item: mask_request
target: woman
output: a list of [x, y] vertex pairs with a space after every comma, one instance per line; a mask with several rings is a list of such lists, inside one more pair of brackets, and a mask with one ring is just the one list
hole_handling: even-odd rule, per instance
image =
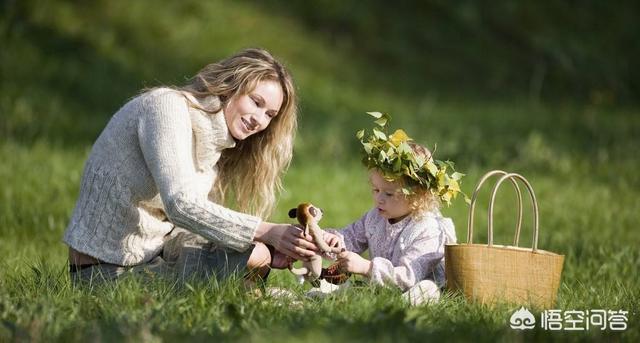
[[[284, 268], [294, 259], [306, 259], [317, 250], [310, 237], [305, 237], [298, 228], [290, 225], [270, 223], [262, 220], [274, 208], [276, 191], [281, 188], [281, 177], [292, 157], [292, 147], [296, 126], [296, 99], [292, 78], [285, 68], [266, 51], [259, 49], [247, 49], [219, 62], [205, 66], [185, 87], [152, 89], [129, 101], [112, 118], [95, 143], [85, 165], [79, 198], [63, 240], [69, 247], [70, 271], [73, 280], [86, 280], [98, 274], [105, 279], [113, 279], [127, 271], [177, 272], [181, 277], [200, 276], [226, 277], [232, 273], [249, 271], [264, 277], [270, 268]], [[222, 206], [234, 201], [241, 213]]]

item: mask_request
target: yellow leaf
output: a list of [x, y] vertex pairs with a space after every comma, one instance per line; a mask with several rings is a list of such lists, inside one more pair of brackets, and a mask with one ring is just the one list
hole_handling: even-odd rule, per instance
[[446, 184], [445, 181], [445, 175], [446, 175], [444, 170], [439, 170], [436, 176], [438, 187], [439, 190], [444, 188]]
[[393, 145], [397, 147], [403, 142], [410, 140], [409, 136], [401, 129], [397, 129], [393, 134], [389, 136], [389, 140]]
[[451, 195], [448, 191], [447, 193], [443, 194], [441, 198], [447, 205], [450, 205]]
[[429, 172], [431, 175], [436, 176], [438, 173], [438, 169], [432, 159], [428, 160], [426, 164], [426, 168]]
[[454, 179], [449, 179], [448, 186], [449, 190], [457, 192], [461, 191], [460, 190], [460, 188], [458, 182]]

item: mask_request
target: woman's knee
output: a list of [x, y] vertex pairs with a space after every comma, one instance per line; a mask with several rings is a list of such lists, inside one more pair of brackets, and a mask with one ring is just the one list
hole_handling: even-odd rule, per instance
[[268, 267], [271, 262], [271, 254], [268, 248], [265, 244], [261, 243], [256, 243], [251, 254], [247, 263], [248, 270]]

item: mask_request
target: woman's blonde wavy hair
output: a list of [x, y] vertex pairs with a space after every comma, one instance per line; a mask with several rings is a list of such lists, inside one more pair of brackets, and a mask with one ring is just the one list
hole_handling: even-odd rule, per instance
[[214, 95], [220, 98], [220, 108], [198, 108], [212, 115], [225, 108], [229, 100], [234, 96], [248, 94], [262, 81], [274, 81], [280, 84], [284, 95], [282, 104], [278, 113], [272, 120], [266, 129], [236, 143], [236, 147], [224, 150], [217, 164], [218, 170], [218, 177], [212, 190], [214, 198], [225, 205], [232, 197], [240, 211], [265, 218], [270, 215], [276, 204], [276, 194], [282, 190], [281, 178], [288, 167], [292, 157], [293, 143], [297, 126], [297, 100], [292, 77], [285, 67], [268, 52], [262, 49], [251, 48], [243, 50], [228, 58], [206, 66], [193, 77], [188, 84], [178, 89], [187, 92], [200, 99]]

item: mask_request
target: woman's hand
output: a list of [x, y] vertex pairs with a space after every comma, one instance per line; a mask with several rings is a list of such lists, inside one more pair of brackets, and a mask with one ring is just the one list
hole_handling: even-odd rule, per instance
[[357, 274], [366, 275], [370, 273], [372, 266], [372, 261], [368, 260], [353, 252], [348, 251], [344, 251], [338, 254], [338, 262], [342, 271], [345, 271]]
[[271, 245], [278, 251], [296, 260], [302, 260], [307, 261], [312, 256], [316, 255], [317, 248], [310, 235], [304, 235], [303, 231], [293, 225], [285, 224], [277, 224], [262, 222], [256, 231], [254, 240]]

